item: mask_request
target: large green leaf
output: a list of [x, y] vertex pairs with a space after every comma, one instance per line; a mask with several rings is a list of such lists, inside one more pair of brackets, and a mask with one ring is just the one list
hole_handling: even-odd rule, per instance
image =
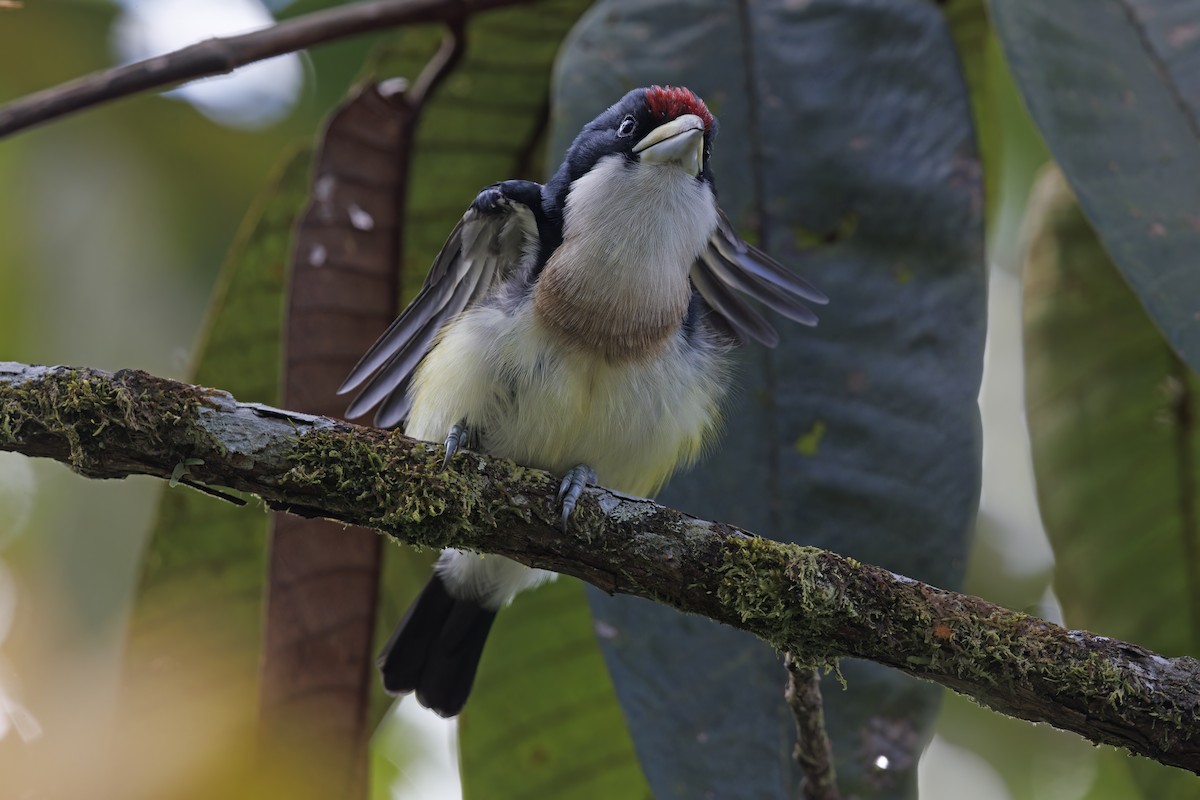
[[[1042, 516], [1056, 555], [1055, 586], [1067, 624], [1133, 641], [1168, 655], [1200, 655], [1200, 533], [1197, 529], [1195, 461], [1200, 444], [1194, 424], [1200, 380], [1174, 354], [1107, 256], [1057, 169], [1041, 176], [1029, 207], [1030, 237], [1025, 269], [1025, 317], [1027, 413]], [[1131, 766], [1147, 798], [1194, 796], [1200, 786], [1195, 776], [1140, 760]], [[1113, 797], [1111, 771], [1122, 767], [1105, 766], [1092, 798]], [[1125, 759], [1111, 750], [1105, 758]]]
[[[778, 321], [785, 340], [778, 350], [745, 349], [722, 445], [702, 468], [673, 482], [662, 500], [703, 516], [728, 520], [768, 536], [825, 546], [939, 585], [958, 586], [978, 497], [980, 448], [977, 406], [985, 318], [981, 189], [969, 108], [949, 31], [935, 6], [922, 2], [815, 0], [787, 9], [770, 4], [691, 3], [685, 16], [676, 3], [622, 1], [597, 4], [573, 34], [558, 68], [556, 152], [582, 123], [629, 88], [650, 83], [683, 83], [703, 95], [722, 122], [713, 160], [723, 205], [743, 230], [815, 282], [833, 298], [815, 332]], [[598, 629], [645, 770], [657, 797], [793, 797], [800, 777], [789, 755], [794, 731], [781, 695], [785, 674], [772, 650], [751, 637], [638, 600], [591, 593]], [[938, 704], [939, 691], [866, 663], [844, 663], [848, 691], [825, 690], [843, 796], [912, 796], [916, 761]]]
[[1191, 474], [1197, 441], [1191, 418], [1195, 408], [1196, 377], [1173, 354], [1105, 255], [1057, 170], [1043, 175], [1029, 213], [1034, 224], [1026, 267], [1026, 323], [1027, 407], [1042, 515], [1057, 555], [1056, 588], [1068, 623], [1136, 642], [1170, 655], [1200, 655], [1200, 584], [1196, 545], [1195, 476]]
[[[165, 488], [144, 565], [131, 629], [128, 668], [131, 681], [153, 671], [160, 679], [164, 670], [177, 670], [188, 692], [211, 693], [215, 703], [234, 696], [244, 703], [256, 682], [267, 515], [258, 508], [234, 506], [182, 487]], [[199, 384], [226, 388], [241, 400], [274, 403], [278, 395], [279, 345], [283, 291], [293, 217], [302, 206], [307, 186], [308, 155], [290, 154], [248, 218], [223, 269], [197, 353], [193, 379]]]
[[990, 51], [994, 39], [991, 29], [985, 0], [940, 0], [947, 23], [952, 34], [968, 91], [981, 159], [988, 179], [985, 183], [986, 205], [990, 216], [1001, 185], [991, 179], [998, 164], [1003, 142], [1002, 116], [997, 106], [993, 85], [996, 62]]
[[1193, 66], [1200, 46], [1196, 21], [1200, 16], [1200, 0], [993, 0], [991, 7], [995, 24], [1028, 107], [1110, 256], [1172, 346], [1193, 368], [1200, 364], [1200, 270], [1194, 269], [1200, 245], [1200, 184], [1193, 178], [1200, 173], [1200, 81]]
[[950, 0], [944, 9], [957, 44], [971, 100], [984, 171], [988, 249], [990, 264], [1017, 272], [1019, 229], [1032, 182], [1038, 168], [1048, 160], [1049, 154], [1020, 97], [1000, 44], [990, 26], [984, 0]]

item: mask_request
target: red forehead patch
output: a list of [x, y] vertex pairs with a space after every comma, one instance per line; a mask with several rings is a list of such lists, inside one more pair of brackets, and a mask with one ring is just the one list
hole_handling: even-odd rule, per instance
[[665, 87], [654, 85], [646, 90], [645, 101], [647, 110], [665, 120], [672, 120], [686, 114], [694, 114], [702, 120], [706, 130], [710, 130], [713, 123], [713, 116], [701, 99], [688, 89], [683, 87]]

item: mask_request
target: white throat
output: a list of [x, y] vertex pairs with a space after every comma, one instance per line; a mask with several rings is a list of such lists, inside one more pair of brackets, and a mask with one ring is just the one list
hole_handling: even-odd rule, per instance
[[602, 158], [593, 169], [572, 184], [564, 211], [563, 242], [548, 262], [536, 288], [535, 302], [541, 318], [585, 345], [618, 356], [636, 356], [656, 347], [682, 323], [691, 294], [687, 275], [717, 224], [716, 206], [710, 186], [676, 165], [631, 164], [618, 154]]

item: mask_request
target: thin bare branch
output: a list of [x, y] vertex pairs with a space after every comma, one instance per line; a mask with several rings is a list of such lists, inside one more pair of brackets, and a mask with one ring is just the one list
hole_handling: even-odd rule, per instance
[[225, 74], [250, 63], [329, 42], [390, 27], [439, 22], [458, 26], [469, 16], [482, 11], [534, 2], [530, 0], [374, 0], [335, 7], [291, 19], [261, 30], [230, 37], [214, 38], [150, 59], [88, 75], [0, 106], [0, 137], [108, 101], [149, 90], [167, 88], [196, 78]]
[[801, 789], [804, 800], [840, 800], [832, 752], [832, 745], [825, 727], [823, 700], [820, 688], [820, 673], [817, 667], [800, 663], [791, 652], [785, 654], [784, 661], [789, 677], [785, 692], [785, 698], [793, 713], [797, 732], [797, 741], [792, 754], [805, 775]]
[[814, 664], [844, 656], [862, 657], [955, 690], [1002, 713], [1055, 726], [1200, 775], [1200, 661], [1187, 657], [1167, 658], [1133, 644], [1055, 625], [970, 596], [947, 591], [827, 551], [769, 541], [726, 524], [701, 520], [646, 500], [598, 488], [587, 489], [566, 532], [558, 526], [557, 479], [499, 458], [469, 453], [455, 457], [455, 470], [441, 470], [442, 447], [389, 432], [237, 401], [226, 393], [137, 373], [0, 363], [0, 449], [61, 460], [85, 476], [109, 479], [144, 473], [169, 480], [182, 463], [193, 481], [258, 494], [271, 508], [367, 526], [409, 543], [436, 548], [450, 546], [507, 556], [522, 563], [581, 578], [609, 592], [637, 595], [752, 632], [780, 650], [795, 653]]

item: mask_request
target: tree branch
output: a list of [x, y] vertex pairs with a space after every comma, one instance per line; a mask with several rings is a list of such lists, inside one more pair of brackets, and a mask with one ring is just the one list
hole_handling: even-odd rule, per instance
[[832, 744], [825, 729], [823, 700], [820, 688], [820, 673], [818, 668], [799, 662], [791, 652], [785, 653], [784, 662], [789, 677], [784, 696], [796, 721], [797, 741], [792, 754], [804, 773], [801, 795], [805, 800], [840, 800], [832, 751]]
[[317, 45], [390, 27], [427, 23], [456, 23], [474, 13], [502, 7], [529, 3], [533, 0], [376, 0], [333, 7], [291, 19], [261, 30], [235, 36], [209, 39], [167, 54], [89, 75], [25, 97], [0, 107], [0, 137], [100, 103], [152, 89], [170, 87], [191, 79], [228, 73], [247, 64]]
[[169, 479], [184, 465], [188, 480], [255, 493], [273, 508], [368, 526], [408, 543], [437, 548], [452, 546], [496, 554], [586, 580], [608, 591], [640, 596], [746, 630], [812, 664], [848, 655], [868, 659], [958, 691], [1002, 713], [1053, 725], [1200, 774], [1200, 662], [1188, 657], [1166, 658], [1135, 645], [1059, 626], [964, 595], [948, 592], [827, 551], [766, 540], [725, 524], [700, 520], [646, 500], [589, 487], [566, 533], [558, 529], [554, 477], [498, 458], [468, 453], [455, 457], [454, 470], [440, 471], [441, 447], [383, 431], [236, 401], [229, 394], [128, 371], [115, 373], [0, 363], [0, 449], [61, 460], [85, 476], [107, 479], [143, 473]]

